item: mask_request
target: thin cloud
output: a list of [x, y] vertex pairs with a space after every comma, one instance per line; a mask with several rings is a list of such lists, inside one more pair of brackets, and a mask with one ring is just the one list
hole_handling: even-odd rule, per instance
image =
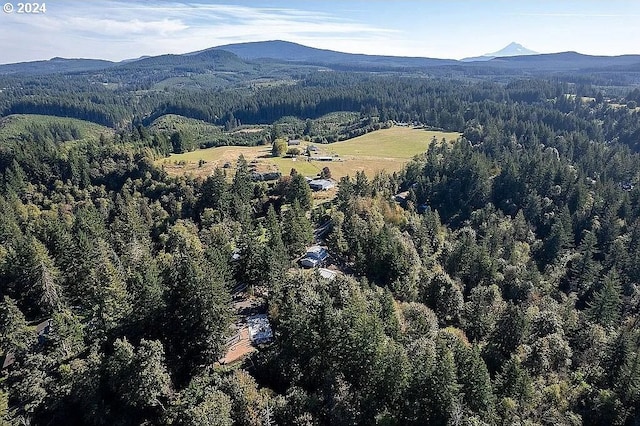
[[635, 14], [600, 14], [578, 13], [520, 13], [518, 14], [512, 14], [511, 16], [541, 17], [559, 17], [564, 18], [568, 17], [585, 18], [620, 18], [635, 17], [639, 17], [640, 15]]
[[368, 24], [346, 17], [339, 17], [326, 12], [293, 8], [194, 3], [157, 2], [141, 5], [119, 2], [96, 1], [82, 5], [78, 2], [61, 2], [39, 19], [27, 20], [14, 16], [14, 25], [0, 28], [0, 48], [4, 49], [3, 62], [22, 60], [46, 59], [35, 55], [35, 51], [26, 52], [17, 48], [11, 40], [16, 38], [18, 30], [23, 41], [35, 34], [42, 39], [54, 41], [58, 48], [48, 56], [94, 56], [96, 51], [107, 55], [107, 59], [118, 60], [135, 56], [168, 53], [184, 53], [231, 42], [245, 42], [269, 39], [283, 39], [300, 42], [312, 41], [314, 46], [325, 47], [338, 36], [351, 46], [362, 45], [359, 41], [364, 39], [388, 41], [398, 37], [402, 32]]
[[67, 23], [71, 29], [80, 31], [91, 32], [101, 35], [124, 37], [122, 36], [143, 34], [150, 35], [154, 34], [161, 35], [167, 35], [187, 29], [189, 26], [178, 20], [168, 19], [153, 21], [143, 21], [139, 19], [135, 19], [124, 21], [109, 19], [77, 18], [70, 18]]

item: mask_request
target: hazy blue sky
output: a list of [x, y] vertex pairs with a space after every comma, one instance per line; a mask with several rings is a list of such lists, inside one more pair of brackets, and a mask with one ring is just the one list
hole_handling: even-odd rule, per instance
[[[215, 1], [181, 2], [151, 0], [135, 2], [52, 0], [46, 2], [46, 13], [37, 15], [0, 12], [0, 63], [45, 59], [57, 56], [96, 58], [114, 60], [166, 53], [182, 53], [235, 42], [283, 39], [316, 47], [358, 53], [435, 57], [456, 59], [495, 51], [514, 41], [541, 53], [573, 50], [589, 54], [614, 55], [629, 53], [640, 54], [640, 0], [593, 0], [571, 1], [556, 0], [466, 1], [417, 0], [413, 1], [352, 0], [296, 1]], [[18, 1], [10, 1], [16, 8]]]

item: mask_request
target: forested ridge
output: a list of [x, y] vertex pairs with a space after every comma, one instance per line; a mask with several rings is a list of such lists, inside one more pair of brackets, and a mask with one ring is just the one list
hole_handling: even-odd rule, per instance
[[[147, 91], [77, 83], [78, 76], [2, 77], [1, 114], [28, 113], [69, 116], [115, 127], [115, 134], [88, 140], [75, 125], [35, 124], [0, 142], [0, 354], [14, 359], [0, 374], [0, 422], [4, 424], [387, 425], [457, 424], [640, 425], [640, 185], [640, 114], [633, 104], [638, 92], [615, 87], [616, 96], [602, 95], [606, 88], [547, 79], [512, 80], [508, 84], [334, 72], [299, 76], [295, 85], [194, 90]], [[153, 161], [175, 150], [170, 136], [146, 127], [162, 114], [174, 113], [221, 125], [233, 118], [245, 124], [271, 124], [287, 115], [310, 120], [332, 111], [357, 111], [364, 120], [413, 122], [463, 133], [457, 143], [434, 143], [399, 173], [368, 176], [361, 172], [340, 180], [334, 201], [314, 204], [305, 177], [292, 170], [273, 186], [252, 181], [249, 165], [241, 156], [230, 176], [222, 168], [205, 178], [167, 176]], [[236, 365], [219, 365], [235, 315], [231, 302], [233, 289], [244, 284], [265, 296], [275, 339]], [[329, 222], [325, 245], [342, 272], [332, 281], [300, 269], [295, 262], [314, 238], [313, 228]], [[406, 202], [394, 202], [394, 195], [407, 190]], [[38, 325], [50, 320], [50, 328], [41, 334]]]

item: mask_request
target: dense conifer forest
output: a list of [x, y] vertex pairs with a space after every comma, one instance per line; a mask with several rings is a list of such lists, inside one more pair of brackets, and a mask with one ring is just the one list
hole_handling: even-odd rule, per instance
[[[40, 114], [78, 118], [111, 127], [114, 133], [88, 139], [74, 124], [32, 124], [16, 135], [0, 138], [0, 352], [7, 365], [0, 374], [0, 424], [65, 425], [136, 425], [141, 424], [208, 425], [639, 425], [640, 419], [640, 121], [638, 88], [598, 85], [598, 75], [578, 81], [557, 77], [478, 79], [383, 73], [298, 71], [287, 84], [268, 86], [231, 83], [212, 88], [155, 90], [149, 63], [98, 85], [84, 73], [0, 77], [0, 121], [10, 114]], [[166, 114], [177, 114], [215, 124], [271, 124], [289, 115], [306, 121], [339, 110], [359, 113], [363, 123], [413, 122], [462, 134], [454, 144], [436, 142], [397, 173], [356, 174], [339, 180], [335, 200], [315, 203], [303, 175], [287, 171], [274, 187], [252, 180], [248, 161], [239, 157], [233, 175], [220, 168], [207, 178], [169, 176], [153, 162], [172, 153], [199, 148], [180, 144], [180, 136], [148, 130], [153, 120]], [[237, 364], [220, 365], [236, 315], [232, 302], [238, 286], [263, 295], [275, 338]], [[332, 280], [299, 268], [296, 262], [323, 224], [328, 253], [343, 272]], [[127, 81], [140, 68], [149, 80]], [[397, 203], [393, 195], [408, 190], [405, 202]], [[246, 144], [271, 142], [247, 139]]]

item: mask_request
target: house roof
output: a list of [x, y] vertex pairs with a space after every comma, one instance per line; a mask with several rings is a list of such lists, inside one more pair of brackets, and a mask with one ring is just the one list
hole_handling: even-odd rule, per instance
[[47, 319], [36, 326], [36, 329], [37, 335], [40, 335], [48, 333], [50, 329], [51, 325], [51, 319]]
[[324, 179], [315, 179], [308, 182], [308, 184], [313, 188], [331, 188], [335, 186], [335, 185], [332, 181]]
[[304, 267], [313, 268], [317, 266], [321, 262], [325, 260], [329, 255], [326, 249], [321, 246], [316, 245], [308, 248], [305, 254], [299, 262]]
[[257, 314], [247, 318], [247, 322], [249, 330], [249, 335], [252, 342], [257, 343], [262, 343], [267, 342], [273, 339], [273, 333], [271, 328], [270, 323], [266, 314]]
[[318, 272], [321, 277], [326, 279], [331, 280], [335, 279], [337, 275], [337, 272], [324, 268], [320, 268], [319, 267]]
[[8, 367], [14, 363], [15, 361], [15, 354], [12, 352], [8, 352], [4, 357], [2, 365], [2, 369], [4, 369]]
[[329, 180], [325, 179], [314, 179], [310, 181], [310, 183], [321, 184], [328, 184], [333, 185], [333, 182]]
[[305, 257], [319, 258], [323, 259], [327, 257], [328, 255], [327, 250], [321, 246], [315, 245], [317, 246], [312, 246], [307, 249]]
[[300, 260], [300, 265], [306, 268], [313, 268], [317, 266], [320, 261], [318, 259], [310, 257], [305, 257]]

